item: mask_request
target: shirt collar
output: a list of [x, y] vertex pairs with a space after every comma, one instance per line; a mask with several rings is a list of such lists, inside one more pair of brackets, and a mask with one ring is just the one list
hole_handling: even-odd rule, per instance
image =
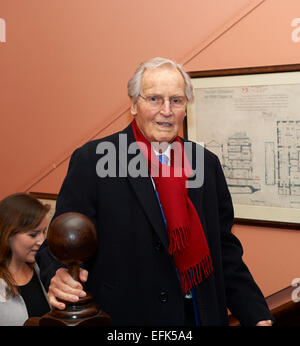
[[160, 153], [153, 148], [154, 151], [156, 155], [157, 156], [162, 154], [167, 156], [169, 160], [168, 162], [170, 163], [170, 156], [171, 144], [169, 144], [166, 150], [162, 153]]

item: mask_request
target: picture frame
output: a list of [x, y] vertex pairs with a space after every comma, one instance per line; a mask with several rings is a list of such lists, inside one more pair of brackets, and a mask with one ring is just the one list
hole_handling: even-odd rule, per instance
[[184, 134], [185, 138], [199, 143], [217, 155], [221, 163], [224, 173], [233, 201], [236, 224], [293, 229], [300, 230], [300, 64], [266, 66], [189, 72], [194, 89], [195, 101], [188, 105], [184, 128]]
[[45, 204], [50, 205], [50, 209], [47, 215], [47, 228], [49, 225], [51, 220], [54, 215], [56, 207], [57, 194], [50, 193], [36, 192], [29, 192], [29, 196], [30, 195], [35, 198], [37, 198], [41, 203], [45, 205]]

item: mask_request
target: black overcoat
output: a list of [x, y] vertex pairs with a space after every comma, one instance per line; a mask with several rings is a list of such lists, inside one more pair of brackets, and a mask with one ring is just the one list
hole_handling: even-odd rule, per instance
[[[100, 308], [112, 316], [113, 325], [184, 325], [183, 298], [173, 258], [168, 253], [168, 239], [163, 219], [154, 188], [150, 177], [119, 176], [120, 158], [120, 150], [127, 153], [129, 144], [135, 142], [130, 124], [125, 130], [105, 138], [89, 142], [76, 150], [71, 157], [68, 171], [58, 196], [55, 217], [65, 212], [73, 211], [85, 214], [95, 223], [99, 242], [96, 255], [85, 265], [90, 274], [85, 288], [91, 292]], [[243, 325], [253, 325], [260, 320], [272, 318], [263, 296], [242, 259], [243, 251], [239, 240], [232, 234], [233, 212], [232, 202], [218, 158], [208, 150], [204, 149], [204, 181], [202, 187], [189, 189], [188, 194], [197, 211], [203, 226], [210, 250], [213, 266], [213, 273], [196, 288], [196, 296], [201, 325], [228, 325], [227, 307], [238, 318]], [[97, 164], [108, 152], [101, 152], [99, 143], [111, 143], [116, 150], [116, 177], [99, 177], [96, 170]], [[42, 276], [46, 288], [59, 265], [50, 255], [45, 241], [37, 256]], [[128, 163], [137, 154], [127, 154]], [[195, 161], [191, 165], [195, 169]], [[198, 144], [193, 143], [193, 149]]]

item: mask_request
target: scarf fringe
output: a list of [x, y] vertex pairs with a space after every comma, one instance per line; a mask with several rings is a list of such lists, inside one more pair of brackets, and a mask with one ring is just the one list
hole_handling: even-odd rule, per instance
[[187, 224], [186, 226], [179, 227], [175, 229], [168, 232], [169, 234], [169, 240], [170, 240], [168, 252], [172, 255], [177, 251], [181, 251], [189, 245], [189, 236], [190, 228]]
[[[201, 283], [203, 279], [208, 277], [212, 271], [212, 264], [211, 259], [209, 255], [206, 255], [201, 262], [193, 266], [182, 273], [180, 273], [180, 275], [182, 287], [183, 292], [188, 292], [192, 289], [191, 288], [196, 286]], [[203, 277], [202, 273], [204, 274], [204, 278]]]

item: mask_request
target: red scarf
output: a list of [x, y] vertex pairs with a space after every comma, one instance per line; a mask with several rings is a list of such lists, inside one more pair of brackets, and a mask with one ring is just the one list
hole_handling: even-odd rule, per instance
[[[148, 161], [148, 169], [153, 178], [167, 223], [167, 230], [169, 238], [169, 247], [168, 252], [173, 256], [181, 281], [183, 292], [188, 292], [194, 286], [202, 282], [203, 278], [203, 273], [205, 278], [209, 276], [212, 270], [212, 264], [209, 249], [199, 217], [188, 195], [188, 191], [186, 185], [188, 178], [192, 172], [179, 137], [173, 140], [181, 145], [181, 150], [171, 150], [171, 166], [162, 165], [155, 154], [150, 144], [142, 134], [134, 120], [132, 124], [133, 131], [136, 142], [141, 142], [145, 144], [148, 150], [145, 153], [145, 146], [140, 146], [141, 150]], [[169, 172], [167, 176], [162, 172]]]

